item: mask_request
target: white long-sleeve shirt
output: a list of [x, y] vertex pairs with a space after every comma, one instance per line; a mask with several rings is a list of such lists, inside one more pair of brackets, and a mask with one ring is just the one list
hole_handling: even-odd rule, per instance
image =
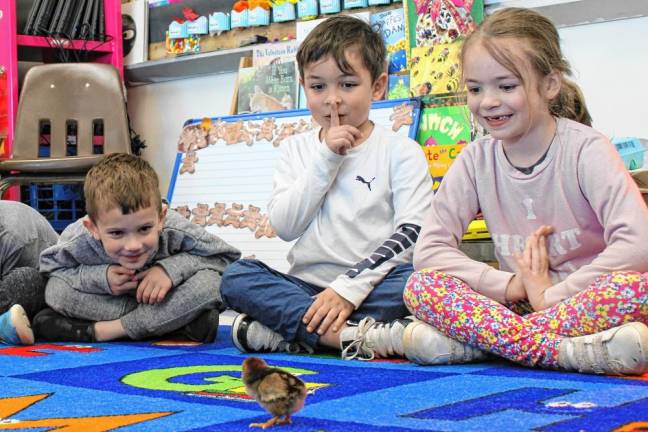
[[290, 138], [281, 144], [281, 156], [275, 171], [272, 196], [268, 205], [270, 220], [279, 237], [287, 241], [298, 239], [288, 254], [289, 274], [320, 287], [330, 287], [358, 308], [374, 287], [397, 265], [410, 262], [423, 218], [432, 199], [432, 185], [425, 156], [419, 145], [411, 139], [397, 135], [388, 129], [376, 125], [366, 141], [343, 156], [333, 152], [319, 140], [319, 128]]
[[[527, 238], [541, 225], [552, 225], [554, 229], [548, 240], [550, 271], [554, 284], [545, 293], [545, 303], [551, 306], [587, 288], [598, 275], [620, 270], [648, 271], [648, 209], [616, 150], [604, 136], [587, 126], [562, 118], [558, 120], [556, 135], [544, 160], [528, 175], [521, 173], [508, 162], [499, 141], [486, 137], [467, 146], [451, 166], [434, 198], [415, 250], [414, 265], [416, 270], [431, 268], [457, 277], [479, 292], [504, 304], [506, 288], [516, 269], [513, 251], [523, 251]], [[494, 242], [496, 256], [500, 264], [500, 270], [470, 259], [458, 249], [463, 233], [480, 208]]]

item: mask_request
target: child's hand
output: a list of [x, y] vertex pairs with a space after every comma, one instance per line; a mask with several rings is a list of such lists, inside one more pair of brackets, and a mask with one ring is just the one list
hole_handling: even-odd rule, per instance
[[319, 335], [325, 334], [331, 326], [334, 332], [338, 332], [344, 325], [354, 308], [353, 304], [339, 295], [336, 291], [331, 288], [327, 288], [316, 296], [313, 303], [304, 315], [303, 322], [307, 327], [307, 331], [312, 332], [316, 330]]
[[136, 298], [138, 303], [149, 304], [155, 304], [161, 302], [172, 287], [172, 281], [164, 269], [160, 266], [156, 265], [138, 274], [137, 277], [140, 282], [137, 288]]
[[545, 291], [553, 285], [549, 272], [549, 262], [546, 236], [553, 232], [553, 228], [543, 224], [528, 240], [523, 254], [515, 254], [515, 258], [518, 266], [518, 274], [521, 278], [530, 303], [536, 312], [547, 308], [544, 298]]
[[138, 284], [135, 274], [135, 270], [130, 269], [117, 265], [109, 265], [107, 272], [107, 280], [113, 295], [117, 296], [127, 294], [127, 293], [136, 289]]
[[331, 104], [330, 124], [329, 127], [325, 132], [324, 141], [331, 151], [340, 155], [345, 155], [349, 149], [353, 148], [356, 140], [362, 137], [362, 133], [355, 127], [348, 125], [340, 125], [337, 104]]

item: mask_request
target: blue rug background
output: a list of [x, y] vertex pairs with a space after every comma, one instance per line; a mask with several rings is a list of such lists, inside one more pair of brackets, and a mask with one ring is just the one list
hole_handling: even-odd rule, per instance
[[[317, 432], [390, 431], [396, 432], [496, 430], [507, 431], [629, 431], [648, 430], [648, 376], [633, 378], [594, 376], [523, 368], [504, 362], [448, 366], [424, 367], [401, 361], [342, 361], [334, 356], [309, 356], [278, 354], [259, 355], [273, 366], [296, 369], [302, 379], [317, 388], [308, 396], [305, 408], [294, 417], [292, 426], [274, 428], [280, 430]], [[94, 344], [81, 346], [70, 344], [38, 344], [33, 347], [0, 347], [0, 430], [64, 430], [177, 431], [248, 431], [249, 422], [263, 421], [270, 418], [255, 402], [245, 399], [240, 380], [240, 365], [245, 357], [230, 342], [230, 327], [220, 326], [217, 343], [194, 346], [160, 346], [151, 342]]]

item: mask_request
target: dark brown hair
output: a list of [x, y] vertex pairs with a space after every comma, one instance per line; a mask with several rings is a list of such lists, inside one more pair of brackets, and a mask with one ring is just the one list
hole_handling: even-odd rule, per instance
[[[541, 78], [555, 71], [560, 72], [562, 83], [558, 96], [550, 102], [549, 110], [552, 115], [572, 119], [591, 127], [591, 118], [586, 106], [583, 94], [578, 86], [566, 77], [572, 74], [571, 68], [561, 51], [559, 34], [553, 23], [546, 17], [530, 9], [518, 8], [506, 8], [498, 10], [486, 18], [480, 26], [466, 39], [462, 48], [461, 58], [463, 64], [466, 52], [473, 45], [480, 43], [497, 62], [510, 71], [527, 87], [528, 83], [521, 71], [521, 65], [528, 63], [536, 74]], [[524, 50], [521, 54], [510, 49], [510, 44], [497, 43], [503, 40], [524, 42]]]
[[86, 176], [84, 186], [84, 192], [86, 204], [86, 212], [92, 221], [96, 223], [99, 212], [119, 208], [125, 215], [152, 206], [156, 208], [159, 214], [161, 210], [161, 199], [157, 175], [149, 163], [138, 156], [122, 153], [114, 153], [106, 156], [98, 163], [90, 169]]
[[374, 83], [385, 70], [386, 50], [382, 36], [373, 30], [370, 25], [363, 21], [354, 17], [341, 15], [329, 18], [315, 27], [300, 45], [296, 56], [300, 75], [303, 79], [305, 67], [330, 55], [335, 61], [342, 72], [349, 74], [354, 72], [347, 60], [345, 53], [349, 49], [357, 49], [364, 65], [370, 73]]

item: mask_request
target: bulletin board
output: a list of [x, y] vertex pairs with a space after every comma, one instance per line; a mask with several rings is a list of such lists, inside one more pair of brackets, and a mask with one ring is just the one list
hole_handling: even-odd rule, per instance
[[[279, 158], [281, 144], [286, 137], [317, 127], [307, 109], [266, 113], [187, 120], [184, 125], [178, 143], [178, 150], [168, 190], [167, 200], [172, 208], [242, 251], [243, 257], [255, 258], [284, 273], [288, 270], [287, 254], [293, 242], [285, 242], [277, 237], [268, 220], [267, 204], [272, 193], [272, 181], [275, 165]], [[420, 104], [418, 98], [374, 102], [369, 117], [375, 123], [394, 130], [398, 134], [415, 139], [419, 122]]]

